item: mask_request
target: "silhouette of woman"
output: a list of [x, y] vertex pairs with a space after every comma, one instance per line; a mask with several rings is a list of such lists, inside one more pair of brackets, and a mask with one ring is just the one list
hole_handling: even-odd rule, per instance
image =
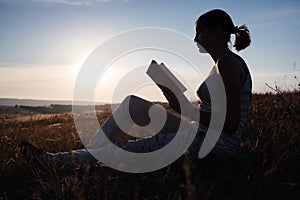
[[[210, 79], [215, 73], [219, 73], [223, 80], [226, 93], [227, 109], [223, 130], [219, 139], [211, 152], [219, 155], [233, 155], [238, 151], [240, 144], [241, 136], [245, 126], [252, 95], [252, 83], [250, 74], [247, 66], [242, 58], [230, 50], [229, 45], [231, 34], [235, 34], [235, 41], [234, 46], [237, 51], [244, 49], [250, 45], [250, 38], [249, 31], [245, 25], [239, 27], [234, 25], [230, 16], [223, 10], [216, 9], [205, 13], [197, 19], [195, 28], [196, 32], [194, 39], [201, 53], [208, 53], [215, 63], [206, 80], [202, 83], [197, 91], [200, 101], [199, 108], [187, 101], [183, 106], [189, 110], [187, 118], [194, 119], [193, 113], [200, 112], [200, 117], [197, 134], [192, 144], [189, 149], [189, 154], [193, 157], [197, 157], [199, 149], [202, 143], [210, 123], [211, 115], [211, 101], [206, 81]], [[128, 135], [119, 128], [113, 116], [108, 119], [101, 128], [109, 139], [117, 145], [128, 151], [137, 152], [146, 152], [158, 149], [172, 140], [178, 129], [181, 119], [180, 115], [166, 110], [167, 114], [167, 119], [161, 131], [155, 136], [144, 139], [138, 139]], [[153, 104], [145, 100], [135, 96], [129, 96], [120, 105], [115, 112], [122, 118], [122, 113], [125, 106], [125, 102], [129, 103], [129, 110], [132, 120], [137, 124], [142, 126], [150, 123], [149, 110]], [[79, 162], [96, 163], [97, 161], [87, 150], [83, 149], [70, 152], [61, 152], [53, 154], [47, 153], [50, 158], [58, 163], [64, 165], [74, 159]], [[179, 99], [169, 89], [163, 89], [163, 93], [167, 99], [171, 108], [180, 113]], [[35, 151], [33, 146], [29, 143], [24, 141], [21, 145], [21, 152], [26, 156]]]

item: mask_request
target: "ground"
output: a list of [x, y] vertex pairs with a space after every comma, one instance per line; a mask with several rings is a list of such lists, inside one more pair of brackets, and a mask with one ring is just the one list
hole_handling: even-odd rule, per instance
[[[0, 158], [0, 199], [284, 199], [300, 199], [300, 191], [300, 92], [289, 92], [274, 94], [254, 94], [247, 126], [243, 138], [240, 151], [235, 158], [218, 158], [212, 155], [200, 160], [190, 160], [183, 157], [169, 166], [154, 172], [142, 174], [132, 174], [121, 172], [102, 166], [81, 166], [68, 173], [56, 168], [52, 168], [47, 171], [40, 170], [34, 163], [27, 162], [20, 153], [19, 145], [22, 140], [27, 140], [42, 150], [52, 152], [67, 151], [84, 148], [77, 134], [72, 117], [71, 106], [53, 105], [49, 107], [32, 107], [15, 105], [15, 107], [0, 107], [0, 142], [1, 147]], [[97, 116], [100, 123], [104, 122], [111, 113], [109, 106], [97, 106]]]

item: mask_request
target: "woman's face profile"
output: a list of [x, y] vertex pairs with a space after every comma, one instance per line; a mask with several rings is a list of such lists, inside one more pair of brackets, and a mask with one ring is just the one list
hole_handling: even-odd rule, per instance
[[208, 41], [206, 40], [208, 39], [207, 36], [207, 31], [205, 27], [201, 26], [200, 26], [196, 28], [196, 35], [194, 39], [194, 41], [195, 41], [200, 53], [207, 53], [207, 49], [206, 51], [205, 47]]
[[216, 46], [218, 46], [219, 43], [223, 43], [224, 39], [224, 33], [220, 27], [210, 27], [202, 23], [200, 23], [196, 28], [196, 35], [194, 39], [194, 40], [196, 43], [200, 53], [208, 53], [208, 51], [213, 51]]

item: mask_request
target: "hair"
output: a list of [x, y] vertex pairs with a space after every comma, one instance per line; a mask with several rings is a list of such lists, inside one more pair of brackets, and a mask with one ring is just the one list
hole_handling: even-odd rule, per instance
[[234, 46], [237, 51], [244, 49], [250, 45], [251, 41], [250, 37], [249, 30], [246, 25], [243, 25], [239, 27], [238, 26], [234, 26], [233, 22], [231, 18], [225, 11], [219, 9], [215, 9], [205, 13], [198, 18], [195, 24], [196, 24], [196, 32], [199, 28], [200, 24], [211, 28], [221, 27], [224, 32], [224, 38], [227, 43], [230, 41], [230, 36], [231, 34], [235, 34], [235, 39]]

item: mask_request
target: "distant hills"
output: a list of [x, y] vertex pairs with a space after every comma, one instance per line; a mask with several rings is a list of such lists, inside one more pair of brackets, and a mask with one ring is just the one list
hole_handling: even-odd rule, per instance
[[[54, 104], [59, 105], [72, 105], [72, 101], [64, 100], [44, 100], [30, 99], [26, 99], [8, 98], [0, 98], [0, 106], [21, 106], [19, 105], [27, 106], [49, 106]], [[75, 104], [80, 105], [93, 105], [93, 102], [81, 101], [79, 101]], [[96, 102], [97, 105], [102, 105], [107, 103]]]

